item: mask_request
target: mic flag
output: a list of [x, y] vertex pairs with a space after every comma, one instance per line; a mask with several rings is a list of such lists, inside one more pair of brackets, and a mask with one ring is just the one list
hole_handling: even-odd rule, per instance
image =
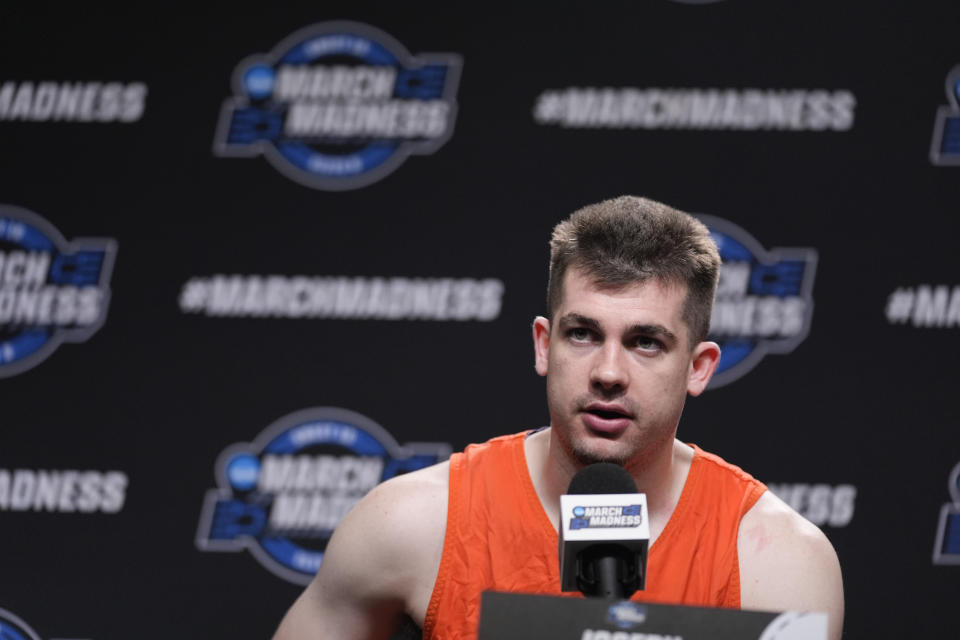
[[638, 492], [633, 478], [621, 466], [610, 463], [599, 463], [586, 466], [574, 476], [566, 494], [561, 496], [560, 542], [559, 546], [561, 591], [581, 591], [584, 595], [627, 598], [635, 591], [644, 589], [649, 536], [649, 527], [646, 495]]

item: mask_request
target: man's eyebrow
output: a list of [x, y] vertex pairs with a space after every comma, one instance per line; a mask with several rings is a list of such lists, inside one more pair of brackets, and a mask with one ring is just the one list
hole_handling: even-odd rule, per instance
[[656, 324], [637, 324], [632, 326], [627, 330], [627, 334], [634, 335], [643, 335], [663, 338], [669, 341], [677, 342], [677, 335], [662, 325]]
[[572, 325], [576, 325], [600, 331], [600, 325], [598, 321], [592, 318], [576, 313], [567, 313], [559, 319], [558, 325], [561, 329]]

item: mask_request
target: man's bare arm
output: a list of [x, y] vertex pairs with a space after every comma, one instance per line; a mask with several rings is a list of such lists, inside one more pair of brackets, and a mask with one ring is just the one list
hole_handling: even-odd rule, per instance
[[826, 536], [814, 525], [805, 519], [771, 493], [767, 491], [741, 521], [738, 539], [738, 549], [741, 579], [741, 608], [776, 611], [818, 611], [828, 613], [828, 639], [837, 640], [841, 637], [844, 611], [843, 587], [840, 566], [836, 553]]
[[319, 573], [287, 612], [273, 640], [298, 640], [336, 638], [388, 638], [406, 612], [421, 626], [441, 558], [446, 518], [448, 465], [444, 463], [391, 480], [375, 488], [351, 510], [339, 525], [329, 543]]

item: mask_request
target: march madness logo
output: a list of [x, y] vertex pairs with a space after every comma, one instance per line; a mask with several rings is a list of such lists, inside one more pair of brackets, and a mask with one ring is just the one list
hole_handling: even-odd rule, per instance
[[933, 556], [933, 563], [939, 565], [960, 565], [960, 462], [952, 470], [949, 477], [949, 490], [952, 502], [944, 504], [941, 510]]
[[576, 530], [590, 528], [631, 528], [638, 527], [643, 523], [642, 512], [642, 505], [593, 506], [575, 506], [573, 510], [573, 517], [570, 522], [570, 530]]
[[222, 105], [213, 151], [219, 156], [250, 157], [262, 155], [284, 175], [307, 186], [324, 190], [349, 190], [372, 184], [392, 172], [411, 154], [432, 154], [452, 135], [457, 107], [455, 99], [462, 64], [460, 56], [449, 52], [413, 55], [389, 35], [368, 25], [345, 21], [321, 23], [302, 29], [282, 41], [269, 54], [249, 56], [236, 67], [231, 85], [235, 94]]
[[948, 105], [939, 107], [936, 116], [934, 132], [931, 144], [930, 158], [933, 165], [952, 166], [960, 165], [960, 65], [955, 65], [947, 75], [945, 83]]
[[116, 241], [108, 238], [78, 238], [69, 242], [48, 222], [36, 214], [20, 207], [0, 204], [0, 378], [15, 375], [34, 367], [52, 354], [62, 342], [86, 342], [105, 322], [110, 295], [109, 283], [116, 251]]
[[411, 443], [401, 447], [387, 431], [365, 416], [345, 409], [328, 407], [306, 409], [284, 416], [265, 429], [254, 442], [230, 445], [218, 458], [215, 472], [218, 488], [207, 492], [197, 535], [197, 547], [204, 551], [240, 551], [246, 548], [271, 572], [295, 584], [307, 584], [320, 566], [326, 546], [335, 528], [347, 511], [377, 484], [395, 476], [440, 462], [448, 458], [452, 448], [447, 443]]
[[813, 308], [812, 290], [818, 254], [811, 248], [778, 248], [767, 251], [747, 232], [733, 223], [711, 216], [697, 215], [707, 225], [720, 253], [722, 263], [710, 329], [710, 339], [719, 343], [722, 351], [721, 360], [710, 384], [711, 389], [725, 385], [746, 374], [768, 353], [782, 354], [789, 353], [804, 340], [810, 330]]

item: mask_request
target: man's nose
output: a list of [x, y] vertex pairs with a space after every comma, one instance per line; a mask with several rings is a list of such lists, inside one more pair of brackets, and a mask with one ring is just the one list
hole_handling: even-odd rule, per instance
[[625, 388], [629, 382], [629, 375], [625, 359], [626, 355], [619, 345], [609, 343], [604, 345], [597, 353], [593, 368], [591, 372], [591, 383], [607, 390]]

